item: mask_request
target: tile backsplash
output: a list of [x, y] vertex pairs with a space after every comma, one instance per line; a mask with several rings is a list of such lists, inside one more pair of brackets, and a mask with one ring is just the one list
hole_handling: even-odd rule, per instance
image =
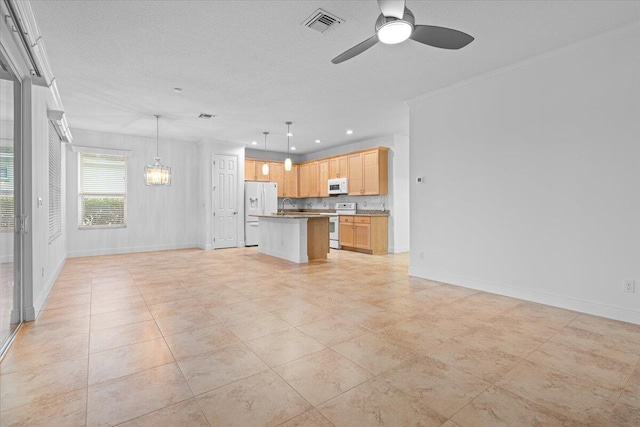
[[[293, 207], [299, 209], [327, 209], [331, 210], [335, 209], [335, 204], [339, 202], [356, 202], [358, 210], [389, 210], [388, 196], [359, 196], [339, 195], [339, 196], [299, 199], [293, 199]], [[282, 208], [282, 198], [278, 198], [278, 207]], [[287, 209], [291, 209], [292, 205], [287, 201], [285, 208]]]

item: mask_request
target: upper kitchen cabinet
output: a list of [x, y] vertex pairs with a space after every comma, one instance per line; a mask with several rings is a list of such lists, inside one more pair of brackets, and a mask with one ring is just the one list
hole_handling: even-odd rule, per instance
[[330, 160], [328, 159], [318, 161], [318, 179], [319, 185], [318, 191], [319, 197], [328, 197], [329, 195], [328, 191], [329, 169]]
[[299, 171], [299, 198], [314, 197], [319, 197], [319, 188], [318, 181], [319, 177], [318, 168], [318, 161], [300, 164]]
[[284, 194], [285, 185], [284, 164], [281, 162], [269, 162], [269, 181], [277, 183], [277, 197], [286, 197]]
[[350, 154], [347, 156], [348, 164], [348, 195], [384, 195], [388, 194], [388, 148], [381, 147], [371, 150]]
[[262, 168], [265, 162], [266, 161], [255, 159], [245, 159], [245, 181], [255, 181], [270, 182], [270, 174], [264, 175], [262, 173]]
[[297, 165], [292, 165], [291, 171], [284, 171], [284, 182], [283, 197], [294, 198], [299, 198], [298, 184], [299, 166]]
[[245, 159], [245, 165], [244, 180], [247, 181], [255, 181], [256, 179], [256, 161], [254, 160], [249, 159]]
[[346, 178], [348, 173], [348, 158], [346, 155], [344, 156], [333, 157], [329, 159], [329, 179], [340, 178]]

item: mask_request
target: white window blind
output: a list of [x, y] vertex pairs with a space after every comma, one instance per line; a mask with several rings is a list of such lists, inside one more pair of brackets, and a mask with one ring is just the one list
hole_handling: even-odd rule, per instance
[[53, 123], [49, 122], [49, 242], [51, 242], [61, 235], [61, 154], [61, 140], [56, 131]]
[[81, 152], [79, 156], [80, 183], [79, 196], [79, 223], [80, 228], [101, 227], [126, 227], [126, 156], [122, 155], [104, 154]]
[[0, 139], [0, 231], [5, 232], [14, 232], [15, 217], [14, 208], [14, 157], [13, 140], [7, 139]]

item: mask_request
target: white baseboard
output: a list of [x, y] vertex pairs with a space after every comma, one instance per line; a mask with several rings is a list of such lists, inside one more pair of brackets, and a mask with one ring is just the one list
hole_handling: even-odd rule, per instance
[[525, 300], [584, 313], [612, 319], [636, 324], [640, 324], [640, 311], [631, 310], [619, 307], [601, 304], [569, 297], [517, 288], [505, 285], [479, 280], [462, 277], [445, 273], [430, 271], [426, 269], [414, 266], [410, 266], [409, 275], [468, 288]]
[[[40, 312], [43, 306], [65, 263], [67, 258], [65, 255], [60, 261], [52, 273], [47, 280], [43, 289], [38, 298], [34, 303], [34, 308], [28, 308], [25, 313], [25, 321], [35, 320], [35, 319]], [[30, 315], [34, 317], [31, 318], [27, 317]]]
[[196, 246], [199, 248], [203, 250], [212, 250], [213, 248], [212, 244], [200, 243]]
[[389, 249], [389, 253], [394, 253], [396, 254], [401, 253], [408, 252], [410, 251], [410, 247], [408, 246], [397, 246], [399, 247], [390, 246]]
[[197, 243], [182, 243], [180, 244], [158, 245], [128, 247], [106, 248], [94, 249], [90, 250], [68, 251], [68, 258], [91, 256], [108, 255], [141, 252], [147, 252], [169, 250], [187, 249], [200, 247]]

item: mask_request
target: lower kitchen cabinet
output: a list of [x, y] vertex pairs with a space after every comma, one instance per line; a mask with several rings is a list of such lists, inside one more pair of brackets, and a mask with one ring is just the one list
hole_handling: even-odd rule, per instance
[[386, 254], [388, 251], [388, 216], [360, 216], [340, 215], [340, 244], [344, 250], [353, 250], [373, 254]]

